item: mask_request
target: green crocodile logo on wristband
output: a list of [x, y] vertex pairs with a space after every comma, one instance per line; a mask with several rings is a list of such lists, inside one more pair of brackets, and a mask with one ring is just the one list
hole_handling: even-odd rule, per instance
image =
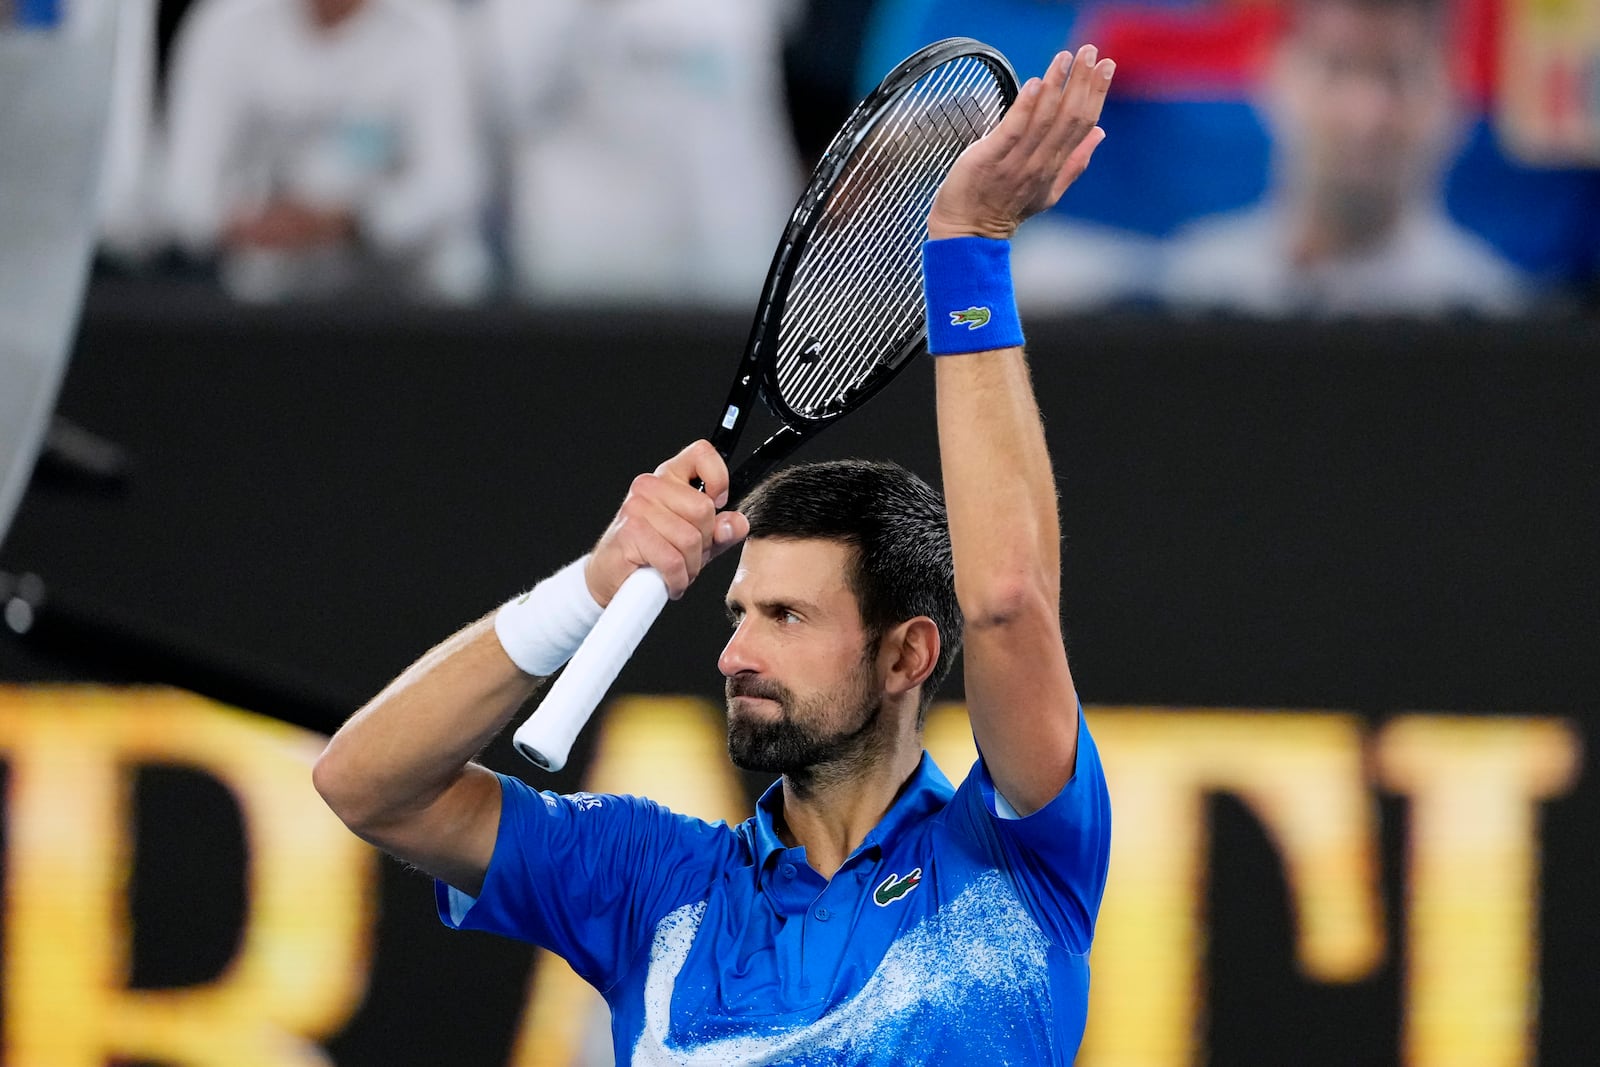
[[966, 324], [969, 330], [974, 330], [988, 324], [991, 318], [991, 312], [988, 307], [972, 306], [964, 310], [950, 312], [950, 325], [954, 327]]

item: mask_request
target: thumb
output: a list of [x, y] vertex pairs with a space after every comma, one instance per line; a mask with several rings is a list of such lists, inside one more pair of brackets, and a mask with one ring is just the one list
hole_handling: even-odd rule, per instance
[[749, 520], [738, 511], [727, 511], [717, 516], [713, 530], [712, 544], [707, 559], [714, 559], [743, 541], [749, 534]]

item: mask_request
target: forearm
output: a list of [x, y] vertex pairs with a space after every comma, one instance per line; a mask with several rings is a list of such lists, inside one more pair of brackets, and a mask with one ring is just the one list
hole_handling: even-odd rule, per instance
[[954, 553], [957, 596], [970, 628], [1015, 619], [1019, 613], [1043, 610], [1054, 618], [1059, 600], [1059, 529], [1054, 478], [1026, 362], [1020, 347], [999, 351], [940, 357], [936, 367], [937, 410], [942, 471]]
[[1026, 815], [1050, 802], [1073, 772], [1076, 747], [1076, 695], [1065, 657], [1060, 624], [1059, 524], [1053, 475], [1023, 351], [1014, 348], [939, 358], [936, 374], [939, 439], [958, 599], [965, 622], [965, 684], [971, 728], [996, 787], [1016, 811]]
[[489, 616], [460, 631], [424, 655], [361, 709], [336, 733], [315, 767], [316, 785], [333, 810], [356, 831], [372, 837], [385, 825], [402, 822], [426, 811], [461, 779], [470, 760], [504, 728], [514, 713], [543, 682], [517, 669], [501, 646]]

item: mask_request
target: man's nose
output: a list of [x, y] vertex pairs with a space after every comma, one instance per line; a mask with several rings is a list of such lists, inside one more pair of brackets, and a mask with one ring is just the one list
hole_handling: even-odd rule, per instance
[[719, 656], [718, 665], [720, 672], [726, 677], [732, 677], [743, 672], [760, 670], [760, 662], [746, 620], [741, 622], [736, 628]]

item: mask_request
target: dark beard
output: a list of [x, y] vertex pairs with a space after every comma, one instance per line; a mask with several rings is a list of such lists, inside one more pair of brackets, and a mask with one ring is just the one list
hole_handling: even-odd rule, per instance
[[[857, 724], [833, 733], [822, 733], [809, 724], [825, 709], [798, 704], [789, 689], [773, 681], [737, 676], [726, 681], [725, 689], [729, 700], [728, 749], [732, 763], [744, 770], [780, 774], [803, 781], [811, 779], [815, 768], [836, 764], [841, 771], [871, 762], [881, 745], [875, 731], [883, 708], [882, 702], [868, 695], [864, 674], [852, 694], [855, 705], [848, 721]], [[733, 713], [732, 700], [738, 696], [760, 697], [777, 701], [782, 715], [775, 721], [758, 721]], [[794, 713], [797, 708], [803, 713], [797, 717]]]

